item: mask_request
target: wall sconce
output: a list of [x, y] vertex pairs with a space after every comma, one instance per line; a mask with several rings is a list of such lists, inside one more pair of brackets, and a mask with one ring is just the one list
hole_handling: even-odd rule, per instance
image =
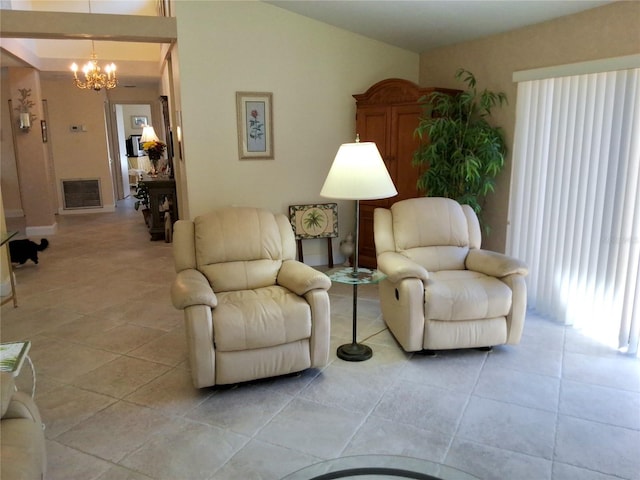
[[20, 105], [14, 109], [19, 112], [18, 125], [20, 130], [26, 133], [30, 130], [31, 124], [37, 117], [29, 110], [34, 107], [35, 103], [27, 97], [31, 97], [31, 89], [25, 89], [18, 89], [20, 96], [18, 100]]

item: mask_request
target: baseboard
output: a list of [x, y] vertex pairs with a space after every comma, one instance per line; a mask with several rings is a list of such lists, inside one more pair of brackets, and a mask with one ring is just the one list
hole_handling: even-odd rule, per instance
[[72, 209], [68, 209], [58, 208], [58, 214], [63, 215], [87, 214], [92, 213], [111, 213], [115, 212], [115, 203], [110, 205], [104, 206], [100, 208], [86, 208]]
[[4, 209], [5, 217], [6, 218], [21, 218], [25, 216], [24, 213], [25, 212], [21, 209], [6, 209], [5, 211]]
[[27, 226], [25, 230], [25, 235], [28, 237], [41, 237], [51, 235], [56, 235], [58, 228], [57, 222], [52, 225], [48, 226]]

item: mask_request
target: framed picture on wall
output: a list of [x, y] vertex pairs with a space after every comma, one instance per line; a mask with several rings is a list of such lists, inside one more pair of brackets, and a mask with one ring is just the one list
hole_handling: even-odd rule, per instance
[[274, 159], [273, 134], [272, 99], [272, 93], [264, 92], [236, 92], [239, 159]]
[[146, 125], [148, 125], [148, 117], [146, 116], [141, 116], [133, 115], [135, 116], [131, 116], [131, 124], [132, 128], [141, 129]]

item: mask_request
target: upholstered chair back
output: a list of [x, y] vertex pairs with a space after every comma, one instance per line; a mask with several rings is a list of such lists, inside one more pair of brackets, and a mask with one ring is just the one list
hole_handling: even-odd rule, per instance
[[242, 207], [227, 207], [198, 217], [191, 223], [193, 231], [193, 256], [187, 254], [180, 265], [183, 269], [195, 268], [205, 275], [215, 292], [219, 292], [254, 289], [274, 285], [283, 261], [295, 259], [295, 240], [289, 220], [283, 215], [256, 208]]
[[387, 245], [379, 245], [378, 255], [384, 251], [395, 251], [407, 257], [431, 271], [450, 270], [465, 270], [465, 260], [470, 249], [480, 248], [481, 238], [477, 216], [469, 206], [462, 206], [454, 200], [445, 198], [423, 197], [396, 203], [391, 207], [394, 238], [389, 240]]

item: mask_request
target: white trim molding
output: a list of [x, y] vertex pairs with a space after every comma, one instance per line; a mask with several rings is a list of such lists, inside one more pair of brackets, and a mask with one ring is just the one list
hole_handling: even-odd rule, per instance
[[5, 218], [21, 218], [25, 216], [24, 213], [25, 212], [21, 209], [7, 209], [3, 212], [5, 212]]
[[58, 208], [58, 214], [63, 215], [89, 214], [92, 213], [112, 213], [116, 211], [116, 207], [115, 203], [110, 205], [106, 205], [100, 208], [88, 208], [70, 209]]
[[55, 223], [49, 226], [26, 226], [25, 233], [26, 237], [37, 237], [51, 235], [55, 235], [58, 229], [58, 225], [59, 224]]

